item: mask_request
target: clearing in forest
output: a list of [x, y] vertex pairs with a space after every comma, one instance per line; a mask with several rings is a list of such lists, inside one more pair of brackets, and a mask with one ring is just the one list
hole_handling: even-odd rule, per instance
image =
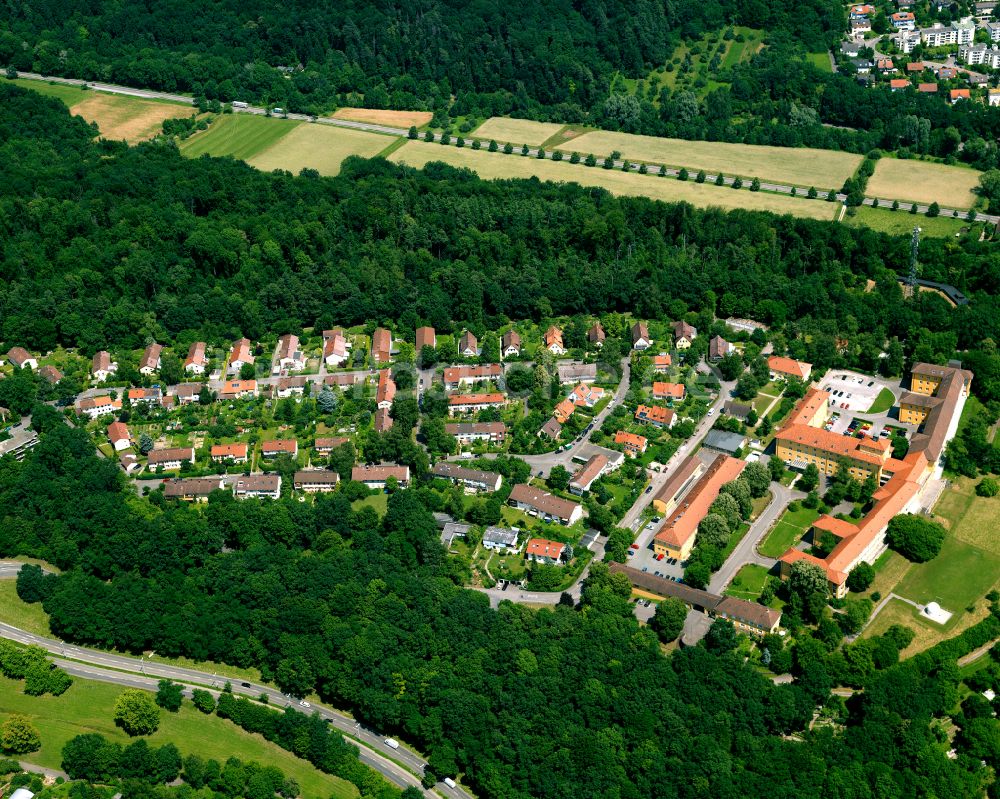
[[265, 117], [241, 113], [216, 117], [207, 130], [195, 134], [180, 144], [182, 154], [192, 157], [208, 154], [214, 156], [232, 156], [237, 159], [248, 160], [263, 152], [302, 123], [297, 121]]
[[248, 160], [250, 164], [264, 171], [281, 169], [296, 173], [305, 168], [316, 169], [321, 175], [337, 175], [344, 159], [351, 155], [373, 157], [398, 140], [396, 137], [320, 124], [302, 124], [269, 147]]
[[431, 112], [381, 109], [371, 109], [347, 107], [338, 109], [333, 115], [334, 118], [352, 121], [403, 128], [414, 126], [419, 128], [429, 123], [433, 116]]
[[162, 122], [167, 119], [188, 117], [195, 113], [195, 109], [177, 104], [92, 92], [88, 92], [90, 96], [70, 106], [71, 113], [97, 124], [103, 138], [111, 140], [124, 140], [130, 143], [146, 140], [162, 132]]
[[668, 178], [571, 164], [566, 161], [556, 162], [546, 159], [481, 151], [409, 140], [404, 146], [389, 156], [390, 160], [421, 168], [428, 162], [437, 161], [473, 170], [485, 179], [532, 178], [557, 182], [575, 182], [580, 184], [604, 187], [614, 194], [625, 196], [640, 196], [670, 202], [685, 201], [700, 207], [717, 207], [728, 210], [735, 209], [759, 210], [821, 220], [832, 220], [835, 205], [817, 200], [812, 201], [762, 192], [753, 192]]
[[979, 184], [980, 172], [974, 169], [915, 160], [883, 157], [877, 163], [874, 173], [868, 181], [866, 194], [873, 197], [914, 201], [927, 204], [937, 202], [946, 208], [967, 209], [973, 205], [976, 198], [973, 191]]
[[477, 138], [487, 142], [491, 139], [504, 143], [509, 143], [517, 145], [527, 144], [531, 146], [540, 145], [560, 131], [565, 126], [557, 123], [548, 123], [502, 117], [493, 117], [488, 119], [466, 138]]
[[572, 148], [583, 156], [591, 153], [600, 157], [618, 151], [626, 158], [694, 170], [704, 170], [712, 174], [719, 172], [729, 176], [757, 177], [762, 180], [824, 190], [837, 189], [856, 171], [862, 160], [862, 155], [827, 150], [674, 139], [595, 130], [582, 136], [572, 143]]

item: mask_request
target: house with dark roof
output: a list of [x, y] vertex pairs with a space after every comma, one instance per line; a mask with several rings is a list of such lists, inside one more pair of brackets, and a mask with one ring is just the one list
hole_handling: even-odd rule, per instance
[[599, 320], [589, 328], [587, 336], [589, 343], [598, 348], [602, 347], [606, 338], [606, 334]]
[[147, 346], [139, 362], [138, 371], [144, 375], [151, 375], [160, 369], [161, 360], [162, 346], [154, 342]]
[[521, 350], [521, 338], [519, 334], [516, 330], [512, 329], [502, 335], [501, 340], [501, 353], [502, 357], [519, 357]]
[[652, 344], [652, 340], [649, 334], [647, 323], [642, 320], [633, 324], [631, 328], [632, 344], [632, 349], [642, 351], [648, 349]]
[[234, 484], [234, 495], [239, 499], [255, 498], [262, 499], [272, 499], [277, 500], [280, 496], [282, 480], [281, 476], [277, 474], [255, 474], [239, 476]]
[[478, 342], [477, 337], [468, 330], [466, 330], [461, 337], [458, 344], [458, 354], [465, 357], [477, 357], [479, 353]]

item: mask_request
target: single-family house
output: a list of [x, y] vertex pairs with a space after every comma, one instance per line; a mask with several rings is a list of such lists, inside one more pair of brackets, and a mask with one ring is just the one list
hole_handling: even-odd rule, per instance
[[273, 371], [276, 373], [283, 370], [294, 371], [302, 371], [306, 365], [306, 358], [300, 347], [300, 342], [298, 336], [293, 334], [285, 334], [279, 338], [276, 350]]
[[440, 461], [431, 466], [430, 473], [434, 476], [448, 480], [457, 485], [462, 485], [467, 492], [491, 492], [498, 491], [502, 484], [502, 477], [499, 473], [477, 469], [468, 468], [448, 461]]
[[561, 564], [563, 556], [566, 550], [566, 545], [561, 543], [541, 538], [532, 538], [527, 543], [525, 550], [525, 556], [528, 561], [542, 564], [553, 565]]
[[179, 469], [182, 463], [193, 463], [195, 459], [194, 449], [190, 447], [185, 447], [181, 448], [168, 448], [151, 450], [147, 455], [147, 460], [148, 466], [151, 470], [155, 468], [166, 470], [172, 470]]
[[131, 404], [155, 405], [160, 403], [162, 399], [162, 392], [160, 388], [156, 387], [148, 388], [136, 388], [128, 389], [127, 394], [128, 399]]
[[530, 485], [521, 483], [514, 486], [512, 490], [508, 501], [510, 505], [526, 512], [529, 516], [541, 517], [548, 521], [556, 521], [565, 525], [570, 525], [583, 518], [583, 507], [578, 503], [555, 496]]
[[545, 422], [540, 429], [538, 435], [540, 437], [546, 437], [554, 441], [558, 440], [562, 429], [562, 424], [555, 414]]
[[208, 359], [206, 356], [206, 342], [195, 342], [190, 345], [187, 357], [184, 362], [184, 369], [186, 373], [201, 375], [205, 373], [208, 363]]
[[246, 338], [241, 338], [233, 343], [230, 350], [229, 369], [233, 372], [239, 372], [244, 365], [250, 364], [254, 364], [254, 357], [252, 353], [250, 340]]
[[518, 549], [518, 542], [519, 532], [509, 528], [503, 528], [495, 526], [488, 526], [483, 534], [482, 543], [484, 548], [491, 551], [510, 552], [516, 552]]
[[261, 455], [266, 459], [272, 459], [284, 454], [294, 458], [298, 456], [298, 443], [296, 439], [281, 439], [261, 442]]
[[891, 58], [881, 58], [876, 60], [876, 68], [880, 74], [887, 75], [897, 71], [893, 61]]
[[389, 362], [391, 358], [391, 349], [392, 339], [390, 331], [380, 327], [375, 329], [372, 335], [372, 362], [376, 365]]
[[460, 338], [458, 345], [458, 354], [464, 357], [477, 357], [479, 353], [478, 341], [475, 335], [467, 329]]
[[727, 415], [745, 422], [753, 409], [753, 405], [728, 400], [724, 402], [723, 412]]
[[122, 405], [121, 400], [113, 400], [108, 396], [102, 395], [100, 396], [90, 397], [78, 399], [76, 403], [76, 410], [78, 414], [87, 416], [91, 419], [96, 419], [101, 416], [106, 414], [113, 413], [121, 409]]
[[553, 412], [553, 417], [560, 425], [565, 423], [575, 412], [577, 405], [567, 398], [557, 404]]
[[37, 359], [24, 348], [19, 346], [15, 346], [10, 349], [7, 354], [8, 360], [16, 367], [20, 369], [27, 368], [34, 370], [38, 369], [38, 364]]
[[652, 364], [653, 372], [662, 374], [669, 372], [672, 365], [672, 358], [670, 354], [666, 353], [660, 353], [652, 357]]
[[207, 501], [211, 492], [222, 488], [223, 483], [221, 477], [213, 477], [209, 478], [185, 478], [169, 480], [163, 484], [163, 497], [182, 501], [203, 503]]
[[682, 320], [672, 323], [675, 349], [681, 350], [688, 349], [697, 335], [696, 329], [692, 325]]
[[634, 417], [636, 421], [651, 424], [657, 427], [668, 429], [672, 427], [676, 419], [676, 415], [673, 410], [662, 406], [649, 406], [640, 404], [637, 408]]
[[925, 68], [924, 63], [920, 61], [911, 61], [906, 65], [906, 69], [908, 74], [918, 74], [923, 72]]
[[253, 474], [239, 477], [234, 484], [234, 495], [239, 499], [255, 498], [277, 500], [280, 496], [282, 480], [281, 476], [277, 474]]
[[501, 338], [501, 353], [503, 357], [519, 357], [521, 349], [521, 338], [518, 332], [513, 329], [503, 334]]
[[117, 362], [112, 361], [109, 352], [101, 350], [95, 353], [92, 360], [92, 368], [91, 373], [94, 380], [98, 382], [105, 382], [111, 375], [116, 374], [118, 366]]
[[579, 383], [569, 394], [566, 398], [578, 406], [592, 408], [602, 399], [605, 393], [604, 389], [600, 387], [584, 383]]
[[257, 384], [256, 380], [226, 380], [219, 394], [220, 399], [225, 400], [232, 400], [253, 397], [257, 397]]
[[573, 474], [568, 485], [569, 491], [576, 495], [581, 495], [590, 490], [591, 486], [604, 472], [609, 462], [607, 457], [599, 453], [594, 455]]
[[735, 351], [735, 346], [720, 336], [716, 335], [710, 339], [708, 358], [712, 362], [716, 362], [720, 360]]
[[642, 351], [648, 349], [652, 344], [652, 340], [649, 334], [648, 325], [643, 320], [632, 325], [631, 332], [633, 350], [637, 350]]
[[654, 399], [672, 401], [683, 401], [686, 396], [686, 389], [685, 384], [669, 382], [657, 382], [653, 382], [653, 387], [652, 391]]
[[417, 357], [420, 358], [422, 350], [426, 347], [430, 347], [432, 349], [436, 349], [437, 344], [436, 339], [436, 332], [434, 328], [429, 326], [421, 326], [416, 329], [415, 334], [415, 352]]
[[875, 7], [869, 4], [857, 4], [850, 7], [850, 19], [856, 19], [866, 17], [874, 14], [876, 10]]
[[213, 462], [217, 463], [229, 461], [236, 463], [246, 463], [248, 460], [248, 445], [245, 443], [232, 443], [230, 444], [220, 444], [212, 445], [210, 452], [210, 457]]
[[1000, 88], [990, 88], [988, 91], [988, 106], [1000, 106]]
[[938, 84], [933, 82], [927, 83], [921, 82], [923, 83], [919, 83], [917, 88], [919, 93], [937, 93], [938, 89]]
[[119, 452], [130, 448], [131, 444], [131, 436], [126, 424], [118, 421], [115, 421], [108, 425], [107, 432], [108, 439], [115, 451]]
[[324, 455], [329, 455], [336, 449], [349, 441], [347, 437], [317, 437], [314, 442], [313, 448], [317, 454]]
[[970, 89], [952, 89], [950, 92], [950, 103], [953, 105], [962, 100], [969, 100], [971, 95]]
[[589, 328], [587, 336], [589, 344], [599, 348], [602, 347], [606, 338], [606, 334], [599, 320]]
[[615, 443], [622, 446], [626, 453], [632, 457], [638, 457], [645, 453], [648, 445], [647, 439], [643, 436], [621, 430], [616, 432], [614, 440]]
[[327, 366], [334, 367], [343, 365], [348, 359], [350, 346], [346, 337], [340, 329], [334, 329], [336, 330], [324, 331], [324, 361]]
[[293, 486], [295, 490], [307, 493], [329, 493], [335, 489], [340, 479], [337, 472], [325, 469], [296, 470], [293, 479]]
[[162, 346], [154, 342], [147, 346], [139, 362], [138, 371], [144, 375], [151, 375], [159, 370], [161, 361]]
[[294, 396], [304, 396], [307, 385], [309, 381], [305, 375], [287, 375], [280, 378], [276, 386], [276, 393], [278, 398], [288, 398]]
[[51, 365], [42, 365], [38, 371], [39, 375], [47, 382], [53, 385], [59, 382], [63, 377], [63, 375], [59, 369]]
[[768, 357], [768, 366], [770, 374], [771, 380], [780, 379], [796, 378], [808, 383], [813, 365], [783, 356], [772, 355]]
[[890, 90], [893, 92], [904, 90], [910, 87], [910, 82], [904, 78], [890, 80]]
[[409, 467], [395, 464], [380, 464], [376, 465], [355, 466], [352, 470], [351, 479], [356, 482], [361, 482], [371, 489], [385, 489], [388, 480], [393, 477], [401, 488], [408, 484], [410, 477]]
[[376, 406], [380, 409], [389, 409], [392, 405], [396, 391], [396, 385], [392, 377], [389, 369], [381, 369], [378, 374], [378, 380], [376, 394]]
[[446, 390], [453, 390], [463, 386], [468, 386], [483, 382], [498, 381], [502, 375], [502, 367], [498, 364], [482, 364], [484, 365], [447, 367], [444, 371], [443, 379]]
[[563, 338], [561, 329], [553, 325], [547, 329], [543, 337], [543, 344], [551, 353], [558, 356], [566, 353], [563, 343]]
[[394, 421], [392, 417], [390, 408], [386, 407], [379, 407], [374, 414], [373, 428], [376, 433], [382, 433], [386, 432], [392, 428]]
[[594, 363], [583, 363], [575, 361], [561, 361], [556, 366], [559, 380], [561, 384], [574, 383], [592, 383], [596, 381], [597, 377], [597, 365]]
[[893, 27], [898, 30], [914, 30], [916, 27], [916, 22], [915, 15], [909, 11], [898, 11], [890, 15], [890, 20]]

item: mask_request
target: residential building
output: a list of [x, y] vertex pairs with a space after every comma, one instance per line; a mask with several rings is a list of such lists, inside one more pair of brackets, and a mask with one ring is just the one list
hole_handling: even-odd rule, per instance
[[867, 17], [873, 15], [876, 11], [875, 7], [869, 4], [859, 4], [851, 6], [850, 11], [850, 19], [857, 19]]
[[239, 499], [255, 498], [279, 500], [282, 481], [281, 475], [275, 474], [254, 474], [239, 477], [234, 484], [234, 495]]
[[302, 375], [287, 375], [279, 379], [276, 388], [276, 394], [278, 398], [288, 398], [294, 396], [304, 396], [308, 381], [306, 376]]
[[387, 363], [391, 360], [391, 352], [392, 338], [389, 330], [380, 327], [375, 329], [372, 335], [372, 363], [376, 366], [380, 364]]
[[916, 19], [914, 13], [907, 11], [899, 11], [890, 15], [890, 20], [893, 27], [898, 30], [914, 30], [916, 27]]
[[553, 411], [553, 415], [559, 424], [565, 424], [568, 419], [575, 413], [576, 408], [576, 404], [567, 398], [558, 403]]
[[901, 30], [891, 37], [894, 42], [901, 53], [908, 54], [921, 42], [921, 35], [918, 30], [912, 29], [910, 30]]
[[366, 382], [365, 374], [356, 372], [357, 373], [351, 373], [329, 374], [324, 377], [324, 385], [336, 387], [342, 389], [361, 383]]
[[558, 440], [562, 429], [562, 424], [555, 415], [546, 421], [540, 429], [538, 435], [540, 437], [544, 436], [554, 441]]
[[969, 100], [971, 97], [971, 93], [970, 89], [950, 89], [950, 101], [953, 105], [962, 100]]
[[467, 329], [460, 338], [458, 344], [458, 354], [465, 357], [477, 357], [479, 353], [478, 342], [477, 337], [469, 331]]
[[324, 331], [323, 348], [324, 361], [327, 366], [335, 367], [344, 365], [348, 361], [350, 345], [342, 330], [337, 329], [328, 331]]
[[566, 546], [562, 543], [540, 538], [533, 538], [528, 541], [525, 550], [525, 555], [527, 560], [533, 562], [551, 565], [559, 565], [566, 550]]
[[138, 473], [142, 470], [142, 466], [139, 462], [135, 454], [131, 452], [121, 452], [118, 457], [120, 467], [125, 471], [128, 476]]
[[953, 24], [946, 26], [940, 23], [936, 23], [930, 28], [921, 29], [920, 34], [923, 41], [928, 47], [937, 47], [968, 44], [974, 40], [975, 32], [975, 25], [968, 23]]
[[175, 470], [180, 468], [183, 463], [193, 463], [195, 459], [194, 449], [190, 447], [182, 448], [168, 448], [151, 450], [147, 455], [147, 463], [150, 470], [157, 468], [164, 470]]
[[602, 347], [606, 338], [606, 334], [600, 321], [597, 321], [589, 328], [587, 337], [590, 344], [599, 348]]
[[568, 486], [570, 492], [576, 495], [581, 495], [590, 490], [593, 483], [603, 474], [609, 462], [606, 456], [599, 454], [595, 454], [582, 466], [572, 476]]
[[772, 355], [768, 357], [768, 366], [772, 380], [781, 379], [796, 378], [804, 382], [808, 382], [811, 374], [812, 365], [808, 363], [795, 360], [794, 359], [782, 356]]
[[503, 357], [519, 357], [521, 349], [521, 338], [518, 332], [513, 329], [503, 334], [501, 338], [501, 353]]
[[782, 612], [761, 604], [729, 596], [722, 596], [714, 612], [715, 617], [729, 620], [738, 631], [754, 635], [772, 634], [778, 630]]
[[430, 473], [436, 477], [447, 479], [457, 485], [461, 485], [469, 492], [489, 492], [498, 491], [502, 484], [502, 477], [499, 473], [469, 468], [446, 461], [440, 461], [431, 466]]
[[484, 382], [498, 382], [503, 374], [501, 364], [484, 364], [486, 365], [449, 367], [444, 370], [444, 385], [447, 390], [453, 390], [463, 386], [469, 386]]
[[551, 353], [558, 356], [566, 353], [563, 343], [562, 330], [555, 326], [550, 326], [546, 331], [543, 337], [543, 344]]
[[898, 79], [892, 79], [890, 82], [890, 90], [894, 92], [907, 89], [911, 86], [910, 82], [904, 78]]
[[116, 374], [118, 366], [117, 362], [112, 361], [110, 354], [106, 351], [101, 350], [95, 353], [92, 360], [92, 366], [91, 373], [94, 380], [98, 382], [105, 382], [111, 375]]
[[657, 427], [667, 429], [671, 428], [675, 422], [676, 418], [675, 412], [671, 409], [660, 406], [649, 406], [640, 404], [637, 408], [634, 417], [636, 421], [651, 424]]
[[367, 465], [353, 467], [351, 477], [352, 481], [364, 483], [369, 489], [385, 489], [388, 480], [393, 477], [402, 488], [408, 485], [410, 477], [409, 467], [392, 464]]
[[631, 328], [632, 344], [633, 350], [643, 351], [649, 348], [652, 344], [652, 340], [650, 336], [646, 322], [641, 321], [633, 324]]
[[720, 336], [716, 335], [710, 339], [708, 358], [710, 362], [717, 362], [731, 353], [735, 351], [735, 346]]
[[232, 443], [230, 444], [220, 444], [212, 445], [210, 452], [210, 457], [212, 461], [216, 463], [230, 461], [234, 463], [246, 463], [248, 460], [248, 445], [245, 443]]
[[988, 91], [988, 106], [1000, 106], [1000, 88], [990, 88]]
[[340, 479], [337, 472], [325, 469], [296, 470], [293, 479], [293, 486], [295, 490], [307, 493], [329, 493], [335, 489]]
[[306, 365], [306, 358], [300, 347], [300, 342], [298, 336], [293, 334], [285, 334], [279, 338], [275, 354], [273, 369], [275, 373], [285, 370], [290, 371], [302, 371]]
[[454, 394], [449, 396], [449, 415], [472, 412], [487, 408], [502, 408], [507, 403], [503, 394], [498, 392], [478, 394]]
[[648, 445], [647, 439], [643, 436], [621, 430], [616, 432], [614, 440], [616, 444], [621, 445], [629, 456], [636, 458], [645, 453]]
[[666, 353], [660, 353], [652, 357], [652, 366], [654, 374], [655, 373], [663, 374], [668, 373], [672, 365], [672, 356]]
[[96, 419], [103, 415], [113, 413], [121, 409], [122, 405], [121, 400], [113, 400], [108, 396], [102, 395], [98, 396], [80, 399], [76, 403], [76, 410], [78, 414], [87, 416], [92, 419]]
[[745, 422], [753, 409], [753, 405], [726, 400], [723, 407], [723, 412], [727, 415]]
[[254, 357], [252, 353], [250, 340], [246, 338], [241, 338], [233, 343], [230, 350], [229, 369], [233, 372], [239, 372], [245, 364], [254, 364]]
[[221, 478], [217, 477], [210, 478], [185, 478], [169, 480], [163, 484], [163, 491], [164, 497], [191, 502], [207, 502], [209, 495], [215, 490], [221, 489], [223, 485]]
[[658, 400], [683, 401], [686, 396], [686, 389], [684, 384], [669, 382], [653, 382], [653, 398]]
[[560, 383], [564, 384], [571, 383], [592, 383], [596, 381], [597, 377], [597, 365], [594, 363], [583, 363], [572, 361], [559, 362], [556, 366]]
[[970, 65], [982, 65], [992, 69], [1000, 68], [1000, 49], [996, 45], [988, 46], [984, 43], [979, 44], [969, 44], [961, 46], [958, 54], [959, 60]]
[[653, 540], [655, 553], [687, 561], [693, 547], [698, 526], [719, 494], [721, 487], [739, 477], [746, 465], [743, 461], [720, 453], [665, 520]]
[[329, 455], [336, 449], [342, 445], [349, 442], [349, 439], [345, 437], [316, 437], [313, 448], [318, 454], [325, 455]]
[[128, 399], [131, 404], [139, 404], [152, 405], [159, 404], [162, 399], [162, 393], [160, 389], [156, 387], [148, 388], [136, 388], [128, 389], [127, 394]]
[[985, 23], [985, 28], [991, 41], [1000, 41], [1000, 21], [989, 21]]
[[696, 455], [688, 455], [672, 473], [669, 479], [659, 491], [653, 496], [652, 503], [654, 509], [660, 516], [665, 516], [674, 510], [680, 497], [706, 469], [707, 465]]
[[565, 525], [571, 525], [583, 518], [583, 507], [578, 503], [558, 497], [527, 484], [518, 484], [513, 487], [508, 501], [510, 505], [527, 512], [531, 516], [541, 517], [548, 521], [556, 521]]
[[40, 376], [49, 383], [53, 385], [59, 382], [63, 377], [63, 373], [55, 367], [51, 365], [42, 365], [38, 371]]
[[879, 73], [883, 75], [887, 75], [897, 71], [893, 61], [891, 58], [881, 58], [876, 60], [875, 66]]
[[872, 30], [870, 19], [866, 17], [862, 17], [864, 18], [852, 19], [849, 22], [850, 31], [852, 36], [860, 37]]
[[906, 70], [908, 74], [918, 74], [923, 72], [926, 67], [924, 63], [918, 61], [909, 62], [906, 66]]
[[445, 433], [454, 437], [462, 445], [481, 441], [493, 444], [499, 444], [505, 440], [506, 432], [506, 427], [503, 422], [486, 422], [482, 423], [468, 422], [460, 423], [445, 423]]
[[139, 362], [138, 371], [144, 375], [151, 375], [159, 370], [161, 361], [162, 346], [154, 342], [147, 346]]
[[0, 458], [10, 455], [17, 461], [22, 461], [28, 451], [37, 445], [39, 441], [38, 433], [29, 427], [24, 426], [10, 431], [12, 436], [0, 442]]
[[579, 407], [593, 408], [605, 395], [605, 391], [603, 388], [585, 383], [580, 383], [568, 394], [567, 399]]
[[376, 406], [380, 409], [387, 409], [391, 408], [396, 391], [396, 385], [390, 373], [390, 369], [383, 369], [378, 371], [378, 380], [376, 394]]
[[252, 397], [256, 397], [258, 389], [256, 380], [226, 380], [219, 394], [219, 398], [223, 400], [232, 400]]
[[722, 430], [713, 429], [704, 437], [703, 446], [706, 448], [722, 452], [737, 458], [746, 445], [747, 441], [746, 436], [739, 433], [730, 432]]
[[948, 441], [955, 435], [962, 410], [970, 393], [973, 373], [956, 365], [942, 366], [918, 363], [911, 368], [911, 389], [899, 398], [899, 417], [901, 422], [920, 425], [920, 430], [911, 437], [910, 449], [923, 451], [932, 468], [937, 465]]
[[938, 89], [937, 83], [919, 83], [917, 88], [919, 93], [937, 93]]
[[167, 391], [167, 395], [174, 398], [177, 403], [181, 405], [191, 404], [198, 401], [200, 392], [203, 384], [199, 383], [188, 382], [168, 386]]
[[131, 436], [129, 431], [127, 425], [121, 422], [116, 421], [108, 425], [107, 432], [108, 439], [116, 453], [131, 448]]
[[495, 526], [488, 526], [483, 534], [482, 543], [484, 548], [491, 551], [510, 552], [517, 552], [519, 548], [518, 543], [519, 532], [509, 528], [503, 528]]
[[187, 357], [184, 362], [184, 368], [186, 373], [201, 375], [205, 373], [208, 363], [208, 359], [206, 356], [206, 342], [195, 342], [190, 345]]
[[20, 369], [27, 368], [34, 370], [38, 369], [38, 363], [36, 358], [24, 348], [19, 346], [14, 346], [7, 353], [7, 357], [11, 364]]
[[437, 345], [436, 338], [436, 332], [434, 328], [429, 326], [423, 326], [417, 328], [415, 332], [415, 355], [419, 358], [424, 347], [429, 347], [435, 350]]
[[373, 427], [375, 432], [380, 433], [386, 432], [392, 428], [394, 421], [392, 417], [390, 408], [384, 407], [380, 407], [375, 411]]
[[681, 350], [688, 349], [697, 335], [697, 331], [693, 326], [682, 320], [673, 323], [672, 327], [674, 339], [674, 345], [676, 349]]

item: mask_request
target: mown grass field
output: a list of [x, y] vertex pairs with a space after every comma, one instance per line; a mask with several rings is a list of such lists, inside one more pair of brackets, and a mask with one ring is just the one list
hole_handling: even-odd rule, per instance
[[727, 210], [737, 209], [758, 210], [822, 220], [833, 220], [834, 206], [830, 203], [793, 198], [788, 196], [749, 191], [673, 179], [571, 164], [566, 161], [559, 162], [499, 153], [414, 141], [408, 141], [406, 145], [392, 154], [389, 159], [420, 168], [431, 161], [439, 161], [458, 167], [471, 169], [485, 179], [536, 178], [558, 182], [575, 182], [584, 185], [604, 187], [614, 194], [625, 196], [641, 196], [669, 202], [685, 201], [700, 207], [717, 207]]
[[673, 139], [596, 130], [573, 140], [572, 148], [584, 156], [589, 153], [602, 157], [619, 150], [626, 158], [694, 170], [704, 169], [711, 174], [720, 172], [730, 176], [757, 177], [764, 180], [820, 189], [840, 188], [846, 179], [852, 175], [861, 163], [862, 156], [856, 154], [806, 148], [786, 148], [770, 146]]
[[893, 623], [911, 628], [916, 634], [911, 644], [901, 653], [901, 657], [906, 658], [925, 650], [948, 638], [952, 638], [984, 618], [988, 613], [988, 603], [980, 601], [973, 613], [960, 612], [955, 614], [945, 625], [939, 625], [920, 615], [915, 607], [893, 598], [885, 606], [879, 614], [862, 633], [862, 637], [869, 638], [883, 634]]
[[247, 161], [262, 153], [304, 122], [265, 117], [241, 113], [217, 117], [206, 131], [197, 133], [181, 143], [180, 150], [185, 156], [196, 157], [205, 154], [216, 156], [230, 156]]
[[[303, 799], [353, 799], [357, 794], [356, 788], [348, 782], [319, 771], [306, 761], [265, 740], [262, 736], [245, 732], [230, 721], [200, 713], [187, 701], [178, 713], [161, 712], [159, 730], [145, 739], [153, 746], [175, 743], [182, 755], [194, 754], [223, 761], [232, 756], [276, 766], [299, 783]], [[60, 769], [62, 748], [68, 740], [80, 734], [97, 733], [125, 745], [131, 740], [113, 723], [113, 704], [123, 688], [109, 684], [74, 678], [74, 684], [60, 697], [45, 696], [33, 697], [22, 694], [23, 683], [0, 676], [0, 717], [8, 713], [19, 713], [29, 717], [41, 736], [43, 748], [24, 757], [28, 762], [45, 767]]]
[[951, 483], [950, 487], [941, 497], [934, 509], [935, 514], [943, 519], [949, 528], [950, 534], [957, 539], [994, 555], [1000, 556], [1000, 497], [987, 498], [977, 496], [974, 490], [976, 481], [966, 478], [959, 478]]
[[768, 570], [756, 564], [747, 564], [742, 567], [724, 592], [725, 595], [756, 602], [768, 579]]
[[560, 131], [564, 126], [560, 124], [502, 117], [492, 117], [484, 122], [472, 133], [466, 138], [477, 138], [487, 141], [493, 139], [502, 143], [509, 142], [516, 145], [526, 144], [531, 145], [540, 145]]
[[981, 598], [993, 588], [1000, 576], [1000, 556], [965, 542], [949, 533], [938, 556], [924, 564], [914, 564], [895, 588], [895, 593], [922, 604], [937, 601], [944, 609], [956, 614], [962, 613], [966, 607]]
[[406, 127], [415, 126], [419, 128], [428, 124], [433, 116], [431, 112], [381, 109], [370, 109], [347, 107], [338, 109], [333, 115], [334, 118], [396, 127]]
[[313, 168], [323, 175], [337, 175], [344, 159], [353, 154], [371, 158], [398, 141], [396, 137], [318, 124], [302, 124], [281, 137], [270, 146], [247, 159], [250, 164], [264, 171], [283, 169], [297, 174], [303, 168]]
[[874, 173], [868, 181], [866, 195], [874, 197], [914, 201], [928, 204], [935, 201], [945, 208], [969, 209], [976, 199], [973, 191], [978, 185], [981, 173], [973, 169], [914, 160], [906, 160], [884, 157], [878, 161]]
[[[913, 215], [903, 211], [894, 211], [886, 207], [873, 208], [868, 206], [861, 206], [854, 209], [855, 214], [847, 214], [844, 218], [844, 224], [853, 227], [868, 227], [880, 232], [896, 235], [907, 235], [911, 233], [914, 226], [921, 226], [923, 237], [952, 238], [969, 225], [964, 219], [945, 216], [929, 218], [924, 215]], [[880, 206], [884, 204], [880, 197]]]
[[37, 635], [51, 636], [48, 618], [40, 603], [29, 604], [22, 601], [16, 593], [16, 579], [2, 579], [0, 583], [0, 621], [17, 627]]
[[882, 388], [876, 398], [866, 413], [872, 414], [877, 413], [883, 413], [891, 408], [895, 401], [893, 393], [887, 388]]
[[91, 96], [94, 92], [77, 87], [35, 80], [31, 80], [19, 78], [8, 82], [26, 89], [32, 90], [44, 95], [54, 97], [60, 100], [69, 107]]
[[767, 534], [758, 547], [758, 551], [764, 556], [778, 558], [799, 540], [808, 530], [812, 524], [819, 516], [818, 511], [800, 506], [797, 511], [786, 510], [778, 519], [771, 531]]

